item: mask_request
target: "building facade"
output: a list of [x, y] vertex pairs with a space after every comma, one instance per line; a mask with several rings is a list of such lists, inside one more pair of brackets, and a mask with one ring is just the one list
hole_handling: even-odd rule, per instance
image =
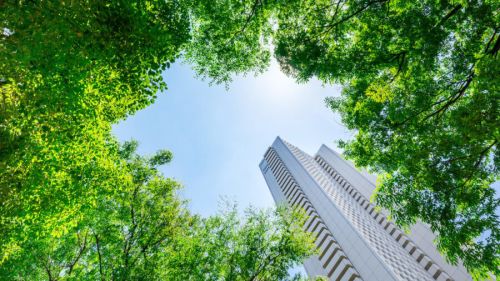
[[323, 145], [314, 157], [309, 155], [278, 137], [264, 155], [260, 168], [276, 203], [287, 203], [292, 206], [301, 206], [310, 217], [303, 227], [313, 234], [319, 254], [308, 259], [304, 264], [309, 277], [326, 276], [328, 280], [345, 281], [363, 280], [368, 281], [390, 281], [394, 280], [419, 281], [468, 281], [473, 280], [463, 266], [453, 266], [447, 263], [438, 252], [433, 243], [434, 235], [426, 225], [419, 223], [412, 228], [410, 234], [406, 234], [388, 220], [385, 211], [378, 212], [369, 201], [371, 195], [375, 187], [375, 179], [372, 175], [356, 170], [352, 164], [341, 157], [338, 153]]

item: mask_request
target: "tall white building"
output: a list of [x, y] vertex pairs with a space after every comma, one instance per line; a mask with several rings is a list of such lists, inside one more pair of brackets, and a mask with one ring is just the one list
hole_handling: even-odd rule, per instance
[[278, 137], [266, 152], [260, 166], [262, 172], [276, 203], [287, 203], [293, 206], [300, 206], [304, 208], [309, 217], [304, 227], [315, 235], [315, 243], [319, 250], [319, 254], [308, 259], [304, 265], [309, 276], [327, 276], [329, 280], [344, 281], [362, 280], [369, 281], [390, 281], [394, 280], [421, 281], [468, 281], [472, 279], [463, 266], [453, 266], [447, 263], [438, 252], [433, 243], [434, 235], [425, 224], [417, 224], [411, 230], [411, 234], [406, 234], [387, 219], [384, 211], [377, 212], [369, 199], [375, 187], [375, 178], [369, 174], [357, 171], [351, 163], [343, 159], [338, 153], [323, 145], [316, 155], [312, 157]]

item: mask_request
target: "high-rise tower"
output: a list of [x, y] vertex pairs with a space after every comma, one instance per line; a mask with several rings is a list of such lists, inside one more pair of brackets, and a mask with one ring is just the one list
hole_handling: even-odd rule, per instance
[[379, 212], [375, 210], [369, 199], [375, 187], [375, 178], [369, 174], [357, 171], [351, 163], [345, 160], [337, 153], [323, 145], [316, 155], [312, 157], [278, 137], [266, 152], [260, 166], [262, 172], [276, 203], [287, 203], [293, 206], [301, 206], [310, 217], [304, 227], [315, 235], [315, 243], [319, 250], [319, 254], [308, 259], [304, 265], [309, 276], [327, 276], [329, 280], [346, 281], [360, 280], [369, 281], [390, 281], [394, 280], [421, 281], [468, 281], [472, 279], [463, 266], [452, 266], [443, 259], [433, 244], [434, 235], [426, 225], [419, 223], [412, 228], [410, 234], [406, 234], [388, 220], [384, 211]]

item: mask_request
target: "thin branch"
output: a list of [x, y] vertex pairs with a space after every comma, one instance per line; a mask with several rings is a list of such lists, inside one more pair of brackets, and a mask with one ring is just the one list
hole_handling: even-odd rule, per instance
[[48, 256], [46, 261], [41, 257], [39, 257], [45, 270], [47, 274], [48, 278], [49, 281], [56, 281], [57, 279], [52, 276], [52, 272], [50, 268], [50, 256]]
[[51, 275], [50, 267], [48, 265], [44, 264], [45, 269], [48, 275], [49, 281], [56, 280], [52, 278], [52, 273]]
[[457, 4], [454, 8], [445, 15], [432, 29], [432, 30], [442, 25], [450, 18], [458, 12], [462, 7], [462, 5], [461, 4]]
[[398, 69], [396, 73], [390, 81], [391, 84], [394, 80], [395, 80], [402, 70], [406, 59], [406, 55], [407, 53], [408, 52], [404, 51], [399, 54], [398, 55]]
[[[280, 254], [282, 253], [278, 251], [275, 256], [271, 255], [267, 256], [257, 270], [248, 280], [251, 281], [255, 281], [259, 274], [263, 272], [268, 266], [273, 264], [275, 260]], [[284, 237], [281, 238], [280, 244], [284, 242]]]
[[[337, 16], [338, 12], [339, 11], [341, 7], [340, 4], [344, 1], [340, 0], [339, 0], [336, 5], [335, 11], [332, 17], [333, 18], [335, 18]], [[343, 5], [342, 6], [343, 8]]]
[[487, 44], [484, 51], [485, 53], [489, 53], [489, 50], [488, 52], [491, 43], [492, 43], [496, 36], [498, 31], [498, 28], [496, 28], [493, 33], [493, 34]]
[[[421, 114], [428, 110], [433, 108], [433, 107], [438, 105], [451, 99], [454, 95], [452, 95], [448, 97], [437, 101], [433, 103], [429, 106], [421, 110], [416, 113], [411, 115], [403, 121], [402, 122], [394, 123], [393, 124], [394, 126], [399, 127], [407, 123], [408, 121], [413, 120]], [[443, 91], [438, 91], [441, 92]]]
[[100, 241], [97, 233], [94, 232], [94, 236], [96, 243], [96, 248], [98, 255], [99, 268], [100, 278], [102, 280], [104, 280], [104, 277], [102, 263], [102, 256], [100, 248]]
[[[336, 27], [345, 22], [348, 21], [370, 7], [372, 5], [378, 3], [382, 3], [390, 1], [388, 0], [375, 0], [367, 3], [362, 7], [357, 10], [353, 13], [345, 17], [344, 17], [338, 21], [328, 25], [324, 26], [328, 28], [322, 33], [326, 33], [328, 32], [335, 27]], [[334, 17], [331, 18], [334, 19]]]
[[80, 235], [78, 232], [77, 234], [80, 247], [76, 257], [75, 258], [68, 266], [69, 270], [68, 271], [68, 275], [71, 275], [72, 271], [73, 271], [74, 267], [78, 261], [81, 257], [84, 251], [86, 250], [87, 246], [87, 236], [88, 232], [86, 232], [84, 238], [83, 237], [83, 242], [84, 243], [80, 244]]
[[[256, 271], [248, 280], [251, 281], [255, 281], [259, 274], [265, 270], [267, 266], [268, 266], [273, 263], [276, 258], [280, 255], [279, 250], [278, 253], [274, 256], [270, 254], [266, 257]], [[287, 228], [287, 233], [283, 234], [282, 235], [279, 242], [278, 241], [278, 245], [281, 245], [289, 240], [289, 237], [285, 235], [288, 234], [289, 230]], [[288, 228], [290, 227], [290, 223], [287, 223], [286, 226]], [[275, 233], [279, 230], [275, 230], [275, 232], [273, 233]], [[271, 237], [273, 236], [272, 234]]]
[[130, 207], [130, 214], [132, 223], [132, 227], [127, 238], [126, 239], [124, 247], [124, 265], [126, 270], [128, 270], [129, 261], [130, 255], [130, 251], [138, 224], [137, 223], [135, 215], [135, 208], [134, 204], [137, 197], [137, 195], [139, 188], [139, 183], [135, 188], [133, 193], [131, 206]]
[[243, 33], [250, 23], [256, 12], [258, 7], [259, 7], [259, 4], [263, 4], [261, 2], [261, 0], [255, 0], [250, 14], [248, 15], [246, 20], [242, 28], [233, 34], [231, 38], [228, 42], [229, 42], [229, 44], [233, 43], [236, 36], [242, 33]]
[[497, 54], [500, 49], [500, 36], [498, 36], [495, 44], [492, 49], [489, 53], [493, 56], [496, 57]]
[[478, 159], [475, 163], [472, 170], [470, 174], [466, 180], [463, 184], [462, 187], [466, 185], [472, 178], [475, 173], [476, 173], [479, 166], [482, 161], [486, 155], [486, 154], [493, 146], [497, 144], [498, 140], [494, 139], [496, 140], [491, 144], [481, 151]]
[[[458, 186], [453, 186], [450, 188], [445, 189], [444, 192], [450, 192], [458, 188], [463, 188], [472, 178], [477, 171], [477, 169], [489, 150], [499, 142], [496, 138], [493, 142], [481, 151], [479, 153], [479, 157], [477, 161], [475, 163], [470, 174], [467, 177], [465, 181], [462, 185]], [[455, 158], [447, 161], [449, 163], [456, 160], [468, 158], [474, 156], [474, 154], [470, 154], [470, 155]]]
[[467, 89], [470, 85], [475, 75], [474, 71], [472, 70], [474, 66], [474, 65], [471, 67], [471, 71], [466, 79], [456, 94], [451, 97], [445, 105], [440, 108], [427, 116], [422, 120], [425, 121], [435, 116], [443, 113], [444, 112], [459, 99], [464, 95]]

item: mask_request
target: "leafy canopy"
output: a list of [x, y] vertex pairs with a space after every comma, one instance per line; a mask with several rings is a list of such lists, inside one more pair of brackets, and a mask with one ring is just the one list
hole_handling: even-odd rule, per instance
[[[93, 208], [80, 208], [78, 214], [80, 218], [74, 226], [63, 225], [67, 230], [56, 235], [52, 233], [35, 233], [28, 228], [29, 239], [17, 241], [20, 249], [4, 260], [0, 267], [0, 275], [3, 279], [16, 280], [152, 280], [158, 277], [155, 271], [158, 266], [158, 258], [162, 251], [189, 227], [194, 218], [188, 213], [184, 202], [180, 200], [176, 192], [180, 188], [180, 184], [161, 175], [157, 168], [159, 164], [150, 161], [164, 155], [166, 151], [161, 151], [151, 157], [142, 157], [135, 154], [136, 142], [128, 142], [120, 146], [115, 143], [114, 148], [118, 156], [113, 164], [128, 176], [111, 190], [101, 190], [95, 195]], [[64, 210], [60, 215], [68, 211]]]
[[313, 238], [302, 228], [306, 218], [303, 212], [290, 210], [284, 207], [275, 210], [259, 211], [249, 208], [243, 221], [238, 215], [235, 207], [227, 208], [223, 214], [203, 219], [189, 214], [184, 201], [180, 200], [176, 192], [180, 187], [179, 183], [164, 177], [157, 168], [171, 159], [158, 164], [156, 160], [172, 153], [165, 151], [160, 151], [151, 157], [143, 157], [136, 154], [137, 142], [127, 142], [116, 148], [121, 160], [119, 164], [131, 177], [130, 182], [125, 182], [111, 194], [99, 194], [95, 208], [83, 210], [82, 217], [77, 226], [57, 237], [49, 235], [24, 241], [21, 249], [0, 266], [0, 276], [9, 280], [221, 280], [285, 280], [289, 278], [288, 269], [297, 265], [314, 252]]
[[[123, 169], [111, 131], [112, 125], [154, 102], [157, 92], [167, 89], [161, 73], [182, 54], [198, 64], [201, 72], [205, 61], [215, 64], [211, 57], [205, 57], [204, 46], [199, 42], [214, 24], [209, 20], [219, 20], [202, 11], [212, 1], [117, 1], [107, 2], [90, 0], [63, 2], [1, 1], [0, 6], [0, 211], [0, 232], [6, 235], [0, 239], [0, 263], [16, 252], [24, 241], [48, 235], [60, 237], [72, 231], [84, 218], [84, 210], [96, 208], [101, 196], [109, 196], [131, 181], [131, 175]], [[233, 71], [242, 71], [265, 63], [269, 56], [265, 52], [253, 53], [255, 48], [247, 52], [246, 59]], [[213, 39], [223, 42], [230, 40], [242, 47], [243, 35], [230, 39], [227, 33]], [[152, 165], [161, 164], [172, 157], [166, 153], [150, 160]], [[243, 12], [247, 5], [235, 7]], [[238, 48], [233, 52], [244, 52], [245, 48]], [[236, 62], [226, 61], [232, 66]]]
[[[240, 221], [233, 209], [219, 216], [203, 219], [190, 215], [176, 193], [178, 183], [161, 175], [156, 167], [171, 161], [172, 153], [163, 150], [149, 158], [136, 155], [137, 142], [129, 142], [119, 146], [111, 134], [111, 125], [153, 102], [157, 92], [166, 88], [161, 73], [184, 52], [185, 58], [196, 64], [199, 73], [210, 75], [219, 82], [228, 80], [229, 76], [219, 71], [215, 59], [226, 62], [226, 73], [262, 69], [269, 59], [269, 52], [259, 49], [265, 44], [257, 43], [250, 48], [257, 36], [249, 39], [240, 34], [232, 35], [242, 23], [236, 15], [219, 33], [207, 31], [217, 26], [221, 19], [206, 10], [211, 1], [152, 1], [148, 2], [116, 1], [109, 3], [90, 1], [63, 3], [42, 3], [11, 1], [1, 3], [1, 26], [5, 31], [0, 37], [1, 68], [0, 77], [1, 104], [0, 119], [0, 187], [1, 238], [0, 277], [12, 280], [48, 279], [53, 280], [199, 280], [200, 275], [217, 281], [225, 276], [230, 279], [249, 278], [263, 280], [283, 280], [288, 278], [288, 268], [299, 263], [314, 251], [311, 239], [297, 223], [302, 220], [298, 214], [280, 209], [274, 212], [249, 210], [245, 222]], [[243, 12], [249, 5], [235, 5], [219, 2], [213, 7], [227, 7]], [[228, 49], [217, 49], [229, 42], [232, 54], [222, 57], [212, 56], [217, 52], [222, 56]], [[202, 40], [212, 40], [218, 46], [208, 51]], [[216, 235], [226, 230], [228, 235]]]
[[235, 207], [227, 207], [222, 214], [198, 221], [173, 247], [172, 251], [165, 253], [165, 263], [162, 269], [164, 280], [289, 280], [289, 269], [300, 264], [307, 257], [315, 253], [314, 238], [303, 230], [303, 226], [306, 221], [305, 212], [292, 210], [283, 206], [273, 210], [264, 210], [246, 209], [244, 221], [239, 218]]
[[[111, 133], [111, 125], [153, 103], [157, 92], [167, 89], [161, 73], [182, 54], [197, 65], [201, 73], [209, 60], [215, 66], [216, 62], [203, 51], [202, 38], [214, 24], [209, 20], [216, 20], [202, 7], [209, 7], [210, 1], [93, 1], [46, 2], [12, 0], [0, 2], [0, 231], [0, 264], [2, 275], [17, 278], [47, 276], [52, 279], [92, 276], [124, 278], [146, 274], [156, 259], [153, 252], [149, 258], [138, 258], [144, 251], [139, 246], [149, 239], [134, 233], [133, 219], [129, 217], [132, 206], [157, 217], [147, 217], [146, 225], [153, 230], [160, 219], [168, 224], [158, 228], [174, 238], [175, 223], [183, 217], [183, 209], [172, 195], [178, 184], [158, 176], [152, 167], [168, 162], [172, 157], [171, 153], [163, 152], [147, 160], [130, 160], [136, 145], [128, 144], [121, 149]], [[238, 47], [232, 52], [246, 52], [247, 56], [232, 71], [242, 71], [263, 66], [269, 59], [268, 53], [242, 48], [243, 36], [232, 38], [226, 33], [213, 39], [223, 42], [230, 40]], [[84, 263], [99, 264], [99, 271], [85, 269]], [[96, 253], [99, 242], [103, 245], [102, 251], [109, 251], [104, 258]], [[228, 65], [235, 65], [237, 56], [226, 57]], [[243, 13], [248, 5], [234, 6]], [[234, 16], [234, 25], [242, 23]], [[134, 188], [143, 190], [135, 195]], [[136, 267], [130, 266], [134, 259]]]

